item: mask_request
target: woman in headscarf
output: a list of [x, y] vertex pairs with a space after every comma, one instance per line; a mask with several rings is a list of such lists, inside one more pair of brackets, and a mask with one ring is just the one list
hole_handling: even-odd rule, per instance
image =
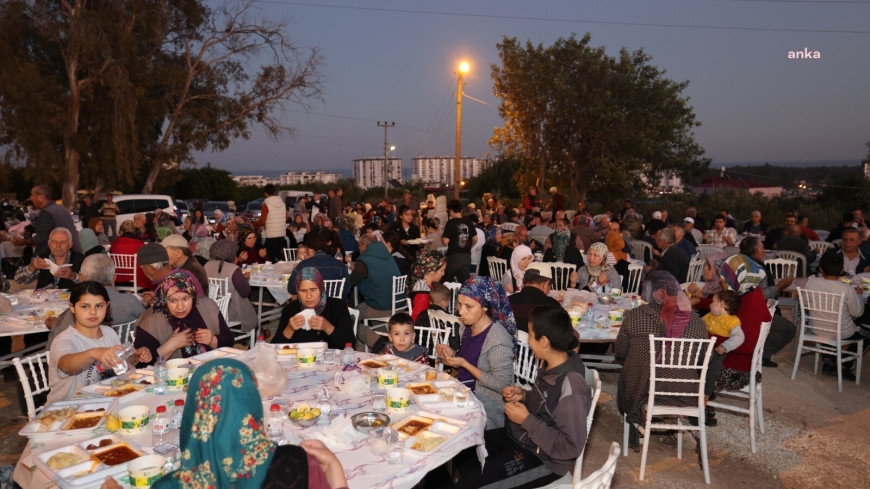
[[250, 227], [239, 226], [238, 237], [238, 264], [243, 265], [260, 264], [265, 263], [268, 259], [267, 252], [261, 243], [259, 234]]
[[446, 267], [446, 261], [442, 253], [437, 251], [423, 251], [418, 254], [410, 273], [408, 275], [406, 296], [412, 300], [412, 319], [416, 322], [418, 314], [427, 309], [430, 304], [429, 293], [433, 284], [440, 281], [444, 274]]
[[530, 247], [523, 245], [518, 245], [511, 255], [510, 262], [510, 268], [503, 276], [501, 281], [507, 293], [512, 293], [519, 292], [523, 286], [523, 278], [527, 267], [533, 261], [534, 257]]
[[94, 231], [100, 245], [105, 246], [110, 245], [110, 241], [105, 232], [104, 231], [104, 225], [102, 219], [98, 217], [93, 217], [88, 222], [88, 228]]
[[309, 224], [304, 219], [302, 213], [297, 212], [294, 216], [292, 223], [288, 226], [291, 232], [295, 238], [298, 244], [304, 242], [304, 236], [308, 233], [309, 229]]
[[186, 273], [174, 272], [165, 277], [155, 291], [155, 302], [153, 307], [145, 312], [136, 323], [135, 347], [146, 346], [152, 351], [152, 361], [162, 355], [164, 359], [185, 358], [196, 355], [221, 347], [233, 346], [234, 339], [216, 303], [206, 296], [197, 296], [195, 279]]
[[[673, 275], [665, 271], [656, 271], [649, 274], [643, 281], [643, 298], [647, 303], [635, 309], [626, 312], [614, 348], [616, 360], [624, 364], [619, 376], [617, 401], [620, 412], [626, 415], [628, 423], [643, 423], [645, 419], [644, 411], [647, 404], [650, 372], [649, 334], [659, 337], [694, 339], [707, 339], [706, 328], [698, 315], [692, 311], [690, 301]], [[632, 448], [638, 448], [638, 431], [631, 426], [629, 443]], [[659, 371], [660, 376], [667, 378], [684, 378], [681, 371]], [[691, 404], [691, 398], [679, 398], [670, 400], [678, 405], [682, 402]]]
[[199, 263], [204, 266], [211, 258], [210, 252], [210, 248], [217, 240], [211, 236], [204, 238], [195, 243], [190, 243], [193, 247], [193, 254]]
[[342, 466], [334, 454], [319, 441], [307, 440], [298, 445], [278, 445], [267, 438], [264, 432], [263, 406], [256, 379], [248, 367], [240, 361], [232, 359], [218, 359], [205, 364], [196, 370], [192, 377], [182, 417], [180, 433], [180, 468], [165, 475], [151, 486], [156, 489], [184, 488], [188, 487], [253, 488], [269, 487], [298, 489], [347, 487], [347, 483]]
[[504, 424], [504, 400], [501, 389], [513, 384], [513, 363], [516, 352], [516, 322], [503, 286], [489, 277], [472, 277], [460, 288], [457, 300], [457, 307], [462, 325], [458, 334], [461, 339], [458, 351], [444, 344], [436, 345], [436, 353], [446, 365], [458, 369], [457, 378], [472, 390], [484, 406], [487, 416], [486, 430], [502, 428]]
[[84, 255], [88, 256], [99, 253], [106, 253], [106, 249], [100, 244], [96, 235], [92, 229], [88, 228], [84, 228], [79, 233], [79, 238]]
[[283, 343], [326, 342], [330, 349], [343, 349], [347, 343], [354, 344], [353, 322], [346, 304], [343, 300], [329, 297], [324, 289], [323, 277], [315, 267], [305, 267], [297, 274], [295, 279], [297, 298], [289, 302], [283, 309], [278, 328], [270, 343]]
[[591, 245], [587, 251], [587, 265], [581, 268], [578, 272], [576, 287], [579, 289], [584, 289], [595, 291], [598, 285], [603, 285], [609, 281], [613, 287], [617, 287], [621, 285], [621, 280], [613, 265], [607, 263], [608, 248], [604, 243], [596, 242]]
[[209, 249], [210, 260], [204, 266], [208, 278], [226, 278], [228, 282], [228, 288], [227, 292], [231, 294], [226, 319], [228, 323], [241, 323], [242, 331], [247, 332], [253, 330], [258, 324], [256, 313], [249, 298], [251, 291], [250, 283], [241, 270], [235, 263], [237, 246], [234, 242], [227, 240], [216, 241], [212, 238], [208, 238], [213, 243]]

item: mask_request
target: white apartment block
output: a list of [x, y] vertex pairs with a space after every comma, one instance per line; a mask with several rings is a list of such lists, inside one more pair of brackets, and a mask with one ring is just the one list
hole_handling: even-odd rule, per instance
[[[365, 189], [384, 186], [384, 157], [372, 157], [353, 160], [353, 165], [354, 177], [361, 188]], [[387, 158], [387, 171], [389, 180], [395, 180], [402, 181], [402, 162], [400, 158]]]
[[[412, 158], [412, 180], [417, 180], [421, 181], [425, 184], [445, 184], [452, 185], [454, 181], [454, 172], [455, 156], [421, 156]], [[466, 181], [480, 174], [487, 167], [487, 160], [481, 158], [465, 157], [460, 157], [460, 179]]]
[[233, 180], [240, 186], [257, 186], [262, 187], [268, 184], [278, 184], [278, 180], [276, 179], [265, 178], [264, 176], [260, 175], [240, 175], [238, 176], [233, 176]]
[[337, 183], [342, 177], [340, 173], [336, 173], [320, 171], [312, 172], [304, 172], [290, 171], [279, 176], [279, 185], [302, 185], [317, 182], [326, 184]]

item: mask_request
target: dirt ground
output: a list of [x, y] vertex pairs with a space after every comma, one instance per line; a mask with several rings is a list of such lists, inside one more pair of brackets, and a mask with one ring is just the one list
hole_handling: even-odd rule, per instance
[[[758, 454], [750, 451], [747, 416], [721, 412], [717, 414], [719, 425], [707, 429], [711, 488], [811, 488], [870, 487], [870, 465], [864, 461], [870, 445], [870, 391], [867, 367], [863, 369], [864, 382], [859, 386], [844, 380], [843, 393], [838, 393], [836, 378], [812, 373], [812, 356], [803, 357], [795, 381], [790, 379], [794, 357], [793, 351], [788, 349], [777, 354], [778, 369], [764, 368], [764, 412], [765, 434], [757, 433]], [[628, 457], [620, 457], [612, 487], [621, 488], [649, 487], [692, 488], [705, 486], [692, 439], [685, 438], [683, 459], [677, 459], [675, 446], [666, 437], [654, 435], [651, 439], [645, 481], [638, 480], [641, 454], [630, 451]], [[622, 420], [617, 410], [615, 396], [618, 373], [604, 371], [601, 375], [604, 387], [591, 431], [584, 461], [584, 475], [596, 470], [604, 461], [612, 441], [623, 442]], [[18, 403], [14, 370], [6, 369], [0, 392], [0, 465], [15, 464], [26, 441], [16, 433], [24, 425], [24, 417]]]

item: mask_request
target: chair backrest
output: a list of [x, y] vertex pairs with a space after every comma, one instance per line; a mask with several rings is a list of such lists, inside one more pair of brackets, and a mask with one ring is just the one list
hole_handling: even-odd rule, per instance
[[328, 297], [339, 299], [343, 299], [343, 291], [346, 281], [345, 277], [340, 279], [324, 280], [324, 286]]
[[761, 372], [763, 352], [765, 342], [770, 330], [771, 325], [771, 321], [761, 322], [759, 334], [753, 353], [750, 375], [750, 383], [754, 383], [756, 378], [756, 373]]
[[798, 264], [798, 276], [805, 277], [807, 276], [807, 269], [806, 256], [801, 253], [793, 251], [782, 250], [780, 251], [776, 251], [774, 255], [775, 258], [780, 258], [788, 260], [796, 261]]
[[119, 275], [126, 276], [131, 276], [132, 286], [115, 286], [119, 290], [128, 290], [134, 292], [137, 290], [136, 283], [137, 261], [137, 254], [123, 254], [111, 253], [110, 256], [115, 265], [115, 278], [116, 282]]
[[809, 243], [809, 247], [815, 251], [819, 254], [823, 254], [834, 247], [833, 244], [826, 241], [822, 241], [810, 240]]
[[297, 253], [297, 248], [284, 248], [283, 251], [285, 261], [296, 261]]
[[50, 352], [46, 351], [41, 353], [27, 357], [21, 358], [16, 357], [12, 360], [18, 374], [26, 402], [28, 418], [32, 420], [43, 408], [43, 406], [36, 408], [33, 396], [50, 390], [48, 365]]
[[590, 408], [587, 417], [587, 436], [590, 432], [595, 412], [602, 389], [602, 384], [598, 370], [596, 369], [587, 368], [586, 372], [587, 374], [587, 380], [588, 384], [591, 370], [591, 381], [590, 386], [592, 389], [592, 398]]
[[228, 310], [230, 299], [232, 295], [231, 293], [228, 293], [223, 296], [218, 298], [215, 300], [225, 321], [228, 321]]
[[491, 256], [487, 258], [487, 263], [489, 270], [491, 278], [496, 281], [501, 281], [504, 274], [507, 270], [508, 266], [507, 260]]
[[535, 380], [537, 371], [537, 361], [529, 345], [529, 334], [518, 329], [517, 334], [518, 351], [516, 359], [514, 361], [514, 367], [515, 381], [528, 385], [533, 384]]
[[209, 296], [212, 300], [216, 300], [222, 297], [228, 293], [228, 285], [229, 281], [227, 277], [221, 278], [208, 278], [209, 286]]
[[411, 312], [410, 300], [405, 299], [405, 292], [407, 276], [405, 274], [400, 276], [394, 276], [392, 279], [392, 314], [401, 311]]
[[350, 308], [349, 306], [348, 310], [352, 318], [353, 322], [353, 326], [354, 338], [356, 338], [357, 330], [358, 330], [359, 316], [360, 313], [358, 309]]
[[820, 240], [825, 241], [826, 241], [830, 234], [830, 230], [814, 230], [818, 236]]
[[735, 255], [740, 254], [740, 251], [738, 246], [725, 246], [721, 248], [723, 248], [724, 252], [731, 256]]
[[448, 310], [449, 314], [455, 314], [456, 310], [456, 303], [459, 289], [460, 289], [462, 284], [458, 282], [446, 282], [442, 284], [451, 290], [451, 298]]
[[623, 294], [633, 295], [637, 295], [640, 293], [643, 271], [643, 265], [633, 263], [628, 265], [628, 275], [629, 273], [627, 287]]
[[778, 280], [787, 277], [795, 278], [798, 274], [798, 261], [781, 258], [772, 258], [774, 259], [765, 260], [764, 264], [773, 276], [774, 280]]
[[570, 277], [572, 273], [576, 271], [576, 265], [562, 262], [554, 262], [547, 264], [550, 266], [552, 274], [551, 286], [553, 290], [567, 290], [570, 285]]
[[768, 299], [767, 302], [767, 306], [771, 317], [774, 315], [776, 308], [778, 304], [778, 300], [776, 299]]
[[699, 257], [705, 260], [707, 257], [725, 252], [724, 248], [717, 246], [706, 244], [699, 244], [696, 249]]
[[158, 237], [159, 240], [161, 241], [171, 234], [172, 234], [172, 230], [170, 228], [164, 227], [157, 227], [156, 230]]
[[652, 251], [653, 249], [651, 244], [643, 240], [632, 240], [630, 243], [632, 257], [639, 260], [649, 263], [652, 257]]
[[415, 342], [423, 347], [426, 351], [429, 358], [435, 358], [435, 347], [439, 344], [447, 344], [450, 332], [449, 330], [437, 327], [425, 326], [420, 326], [414, 325], [413, 327], [416, 337]]
[[684, 398], [686, 404], [692, 401], [696, 401], [699, 409], [703, 407], [705, 377], [710, 357], [715, 343], [715, 339], [691, 339], [656, 337], [650, 333], [649, 338], [650, 364], [650, 374], [648, 412], [656, 405], [655, 400], [656, 396], [664, 396], [670, 398]]
[[[799, 301], [801, 313], [801, 336], [806, 333], [818, 335], [829, 338], [835, 338], [838, 344], [841, 339], [841, 330], [840, 326], [843, 314], [844, 294], [839, 294], [798, 288]], [[810, 327], [813, 331], [806, 331]]]
[[132, 321], [130, 322], [118, 324], [111, 326], [116, 332], [118, 334], [120, 341], [122, 345], [128, 341], [133, 341], [135, 334], [135, 327], [136, 321]]
[[430, 327], [448, 331], [448, 340], [450, 336], [455, 336], [458, 338], [461, 325], [462, 324], [460, 320], [457, 316], [449, 314], [443, 311], [430, 310], [428, 315], [430, 323]]
[[[617, 442], [612, 442], [610, 449], [609, 456], [601, 468], [592, 473], [584, 479], [580, 480], [575, 480], [572, 485], [573, 489], [609, 489], [615, 473], [616, 466], [620, 452], [620, 444]], [[574, 477], [579, 478], [580, 476], [579, 471], [575, 470]]]
[[690, 261], [686, 282], [688, 283], [700, 281], [703, 279], [704, 268], [705, 264], [705, 260], [699, 257], [693, 257]]

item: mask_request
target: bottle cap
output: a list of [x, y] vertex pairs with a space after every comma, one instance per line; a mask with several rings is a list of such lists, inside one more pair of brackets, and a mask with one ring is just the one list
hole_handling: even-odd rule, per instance
[[176, 400], [175, 401], [175, 406], [183, 406], [185, 403], [186, 402], [182, 399], [178, 399]]
[[352, 347], [352, 344], [351, 343], [347, 343], [346, 342], [345, 347]]
[[166, 407], [162, 405], [156, 408], [156, 412], [158, 413], [162, 413], [166, 412]]
[[278, 411], [280, 410], [280, 406], [277, 404], [272, 404], [270, 408], [270, 411]]

